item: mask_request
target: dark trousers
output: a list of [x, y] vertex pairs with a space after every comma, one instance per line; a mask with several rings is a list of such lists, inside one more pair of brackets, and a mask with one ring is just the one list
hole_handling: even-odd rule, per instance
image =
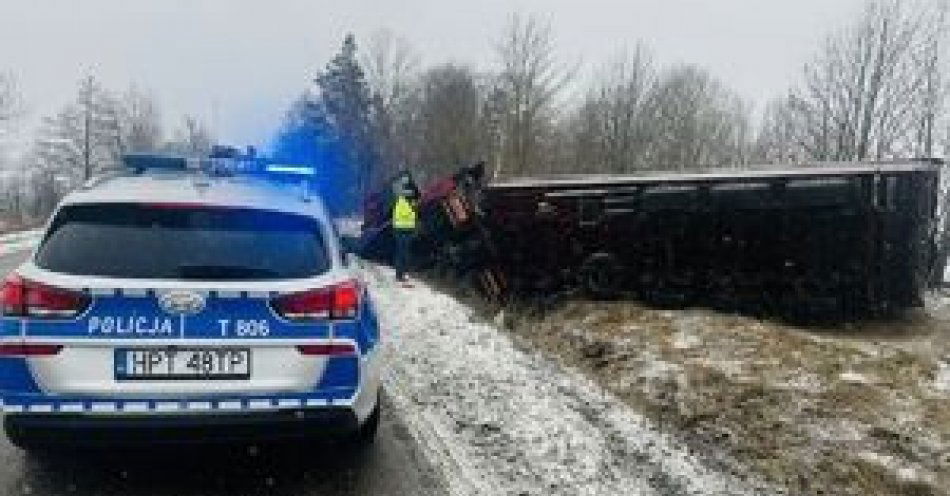
[[414, 231], [410, 229], [394, 229], [394, 265], [397, 279], [403, 280], [411, 262], [411, 247]]

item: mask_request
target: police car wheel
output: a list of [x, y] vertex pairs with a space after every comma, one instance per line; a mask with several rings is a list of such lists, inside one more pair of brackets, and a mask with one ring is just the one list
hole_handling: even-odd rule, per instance
[[33, 429], [27, 428], [17, 424], [14, 417], [9, 415], [4, 418], [4, 433], [11, 444], [18, 448], [27, 452], [32, 455], [45, 455], [52, 451], [50, 446], [37, 440], [37, 434]]
[[359, 427], [354, 437], [354, 443], [359, 447], [367, 447], [373, 444], [379, 427], [381, 412], [381, 405], [378, 397], [373, 410], [363, 423]]

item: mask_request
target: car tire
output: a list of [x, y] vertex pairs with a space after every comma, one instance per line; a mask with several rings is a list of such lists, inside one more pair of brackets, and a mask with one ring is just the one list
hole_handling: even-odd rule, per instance
[[43, 443], [39, 442], [31, 429], [12, 425], [15, 421], [9, 416], [4, 417], [4, 433], [11, 444], [17, 448], [24, 451], [30, 455], [40, 456], [44, 456], [52, 451], [50, 447]]
[[374, 444], [380, 421], [381, 411], [381, 405], [380, 396], [377, 395], [376, 403], [371, 413], [358, 428], [353, 437], [353, 444], [362, 449], [367, 448]]

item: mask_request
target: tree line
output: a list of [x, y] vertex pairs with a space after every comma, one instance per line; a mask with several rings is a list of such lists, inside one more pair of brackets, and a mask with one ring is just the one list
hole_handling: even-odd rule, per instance
[[827, 35], [797, 81], [757, 112], [754, 106], [699, 64], [664, 65], [644, 42], [620, 50], [583, 77], [579, 64], [564, 61], [549, 20], [537, 15], [511, 15], [504, 29], [496, 36], [494, 65], [486, 71], [455, 61], [421, 67], [420, 57], [405, 39], [386, 31], [374, 33], [359, 50], [354, 36], [347, 36], [339, 53], [314, 77], [314, 83], [289, 110], [276, 148], [300, 156], [301, 144], [310, 144], [309, 157], [320, 156], [328, 167], [356, 179], [352, 197], [402, 169], [409, 169], [425, 179], [483, 159], [492, 178], [557, 173], [627, 173], [645, 170], [684, 170], [770, 164], [945, 156], [950, 148], [950, 123], [947, 119], [945, 68], [942, 52], [947, 26], [943, 1], [869, 0], [843, 27]]
[[[123, 153], [158, 151], [194, 156], [206, 155], [214, 141], [210, 130], [195, 117], [184, 115], [180, 126], [170, 136], [166, 135], [159, 106], [150, 93], [134, 85], [121, 92], [111, 90], [102, 85], [92, 74], [78, 81], [74, 98], [55, 113], [43, 118], [21, 157], [16, 159], [0, 153], [0, 165], [4, 173], [0, 177], [0, 206], [3, 212], [3, 221], [8, 224], [30, 224], [45, 217], [62, 196], [95, 175], [118, 167]], [[15, 76], [4, 72], [0, 77], [0, 152], [4, 150], [4, 138], [21, 120], [25, 107]]]
[[[347, 34], [337, 54], [320, 69], [289, 108], [271, 147], [275, 158], [316, 164], [323, 172], [332, 203], [344, 210], [358, 209], [360, 197], [403, 169], [410, 169], [423, 181], [476, 161], [485, 161], [491, 178], [560, 173], [628, 173], [645, 170], [685, 170], [771, 164], [942, 156], [950, 150], [950, 131], [943, 52], [948, 22], [942, 0], [869, 0], [842, 27], [826, 35], [790, 87], [758, 109], [700, 64], [664, 64], [645, 42], [621, 49], [600, 63], [588, 67], [565, 59], [549, 20], [542, 16], [513, 14], [493, 38], [494, 62], [487, 69], [456, 61], [422, 66], [420, 54], [401, 36], [381, 30], [361, 41]], [[0, 179], [0, 206], [13, 216], [43, 216], [61, 195], [92, 174], [114, 166], [122, 152], [133, 150], [164, 150], [200, 155], [212, 144], [211, 132], [197, 120], [186, 116], [173, 136], [165, 137], [159, 107], [147, 92], [133, 86], [121, 93], [106, 89], [91, 75], [79, 82], [74, 100], [42, 122], [29, 154]], [[0, 131], [14, 124], [22, 104], [14, 77], [0, 74]]]

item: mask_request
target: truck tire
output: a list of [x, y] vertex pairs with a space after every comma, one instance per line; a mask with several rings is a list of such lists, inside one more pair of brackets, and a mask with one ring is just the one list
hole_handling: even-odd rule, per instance
[[584, 261], [579, 271], [580, 284], [589, 295], [596, 298], [608, 298], [615, 297], [619, 291], [620, 273], [621, 269], [614, 256], [608, 253], [599, 252], [591, 255]]

